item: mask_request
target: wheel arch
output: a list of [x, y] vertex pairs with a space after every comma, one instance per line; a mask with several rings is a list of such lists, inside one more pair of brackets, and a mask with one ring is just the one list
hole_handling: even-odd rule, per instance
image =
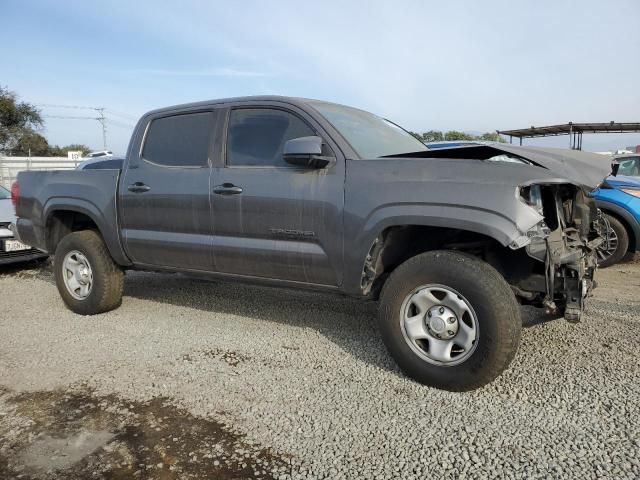
[[50, 253], [54, 253], [57, 246], [61, 239], [71, 232], [90, 229], [96, 230], [102, 238], [110, 254], [116, 263], [123, 265], [130, 264], [121, 247], [118, 231], [118, 226], [106, 221], [97, 206], [87, 200], [56, 197], [50, 200], [44, 207], [45, 240], [46, 248]]
[[[506, 233], [503, 228], [497, 235], [495, 225], [451, 219], [438, 222], [430, 222], [423, 220], [406, 224], [398, 221], [388, 223], [371, 239], [362, 263], [362, 269], [359, 273], [359, 287], [361, 294], [377, 298], [388, 276], [400, 265], [414, 256], [433, 250], [453, 250], [479, 257], [496, 268], [505, 278], [513, 273], [516, 277], [518, 272], [510, 272], [514, 265], [520, 265], [520, 262], [508, 262], [516, 256], [527, 257], [528, 263], [535, 262], [524, 254], [522, 249], [514, 250], [508, 247], [512, 240], [508, 237], [512, 232]], [[514, 232], [518, 232], [514, 225]]]
[[626, 210], [618, 205], [607, 202], [597, 201], [595, 202], [602, 212], [615, 218], [623, 225], [627, 232], [629, 237], [629, 245], [628, 250], [629, 252], [640, 251], [640, 225], [636, 219]]

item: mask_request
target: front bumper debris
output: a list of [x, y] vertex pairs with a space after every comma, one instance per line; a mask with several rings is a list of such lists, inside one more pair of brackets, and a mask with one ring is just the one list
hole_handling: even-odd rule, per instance
[[571, 322], [579, 322], [587, 299], [596, 285], [595, 278], [597, 267], [597, 249], [604, 240], [603, 236], [605, 227], [601, 213], [595, 208], [595, 204], [579, 189], [571, 196], [555, 187], [554, 196], [555, 204], [552, 210], [548, 205], [545, 209], [545, 220], [533, 228], [528, 234], [531, 241], [526, 247], [527, 255], [544, 263], [544, 296], [541, 303], [549, 315], [563, 315], [565, 319]]

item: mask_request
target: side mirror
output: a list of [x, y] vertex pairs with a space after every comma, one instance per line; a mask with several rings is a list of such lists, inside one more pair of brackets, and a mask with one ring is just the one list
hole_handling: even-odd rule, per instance
[[283, 157], [284, 161], [292, 165], [318, 169], [325, 168], [335, 162], [335, 157], [322, 156], [322, 139], [317, 136], [309, 136], [307, 137], [302, 137], [289, 140], [285, 143], [283, 150]]
[[612, 170], [611, 175], [613, 176], [617, 176], [620, 167], [620, 163], [616, 160], [615, 159], [612, 163]]

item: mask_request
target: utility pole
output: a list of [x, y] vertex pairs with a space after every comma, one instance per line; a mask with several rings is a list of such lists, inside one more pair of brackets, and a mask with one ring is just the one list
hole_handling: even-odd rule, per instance
[[94, 109], [98, 112], [99, 117], [98, 115], [97, 119], [102, 126], [103, 142], [103, 146], [104, 150], [107, 150], [107, 138], [106, 134], [107, 132], [106, 119], [104, 113], [105, 108], [103, 107], [99, 107]]
[[106, 107], [95, 107], [72, 105], [39, 104], [37, 105], [43, 107], [89, 110], [97, 111], [98, 117], [80, 116], [72, 116], [50, 115], [44, 115], [45, 118], [75, 119], [86, 119], [97, 120], [100, 124], [102, 128], [103, 146], [104, 150], [107, 150], [107, 122], [108, 120], [105, 115]]

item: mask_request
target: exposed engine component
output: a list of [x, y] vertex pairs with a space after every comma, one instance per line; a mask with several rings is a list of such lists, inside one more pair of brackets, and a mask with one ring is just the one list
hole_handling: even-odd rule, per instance
[[543, 214], [544, 219], [527, 233], [530, 243], [526, 247], [527, 254], [544, 264], [544, 282], [545, 290], [542, 302], [549, 314], [563, 314], [568, 321], [578, 322], [583, 310], [583, 303], [593, 287], [594, 273], [597, 267], [596, 249], [604, 240], [602, 233], [605, 226], [601, 213], [597, 210], [593, 201], [579, 188], [569, 185], [537, 185], [520, 190], [525, 202]]

